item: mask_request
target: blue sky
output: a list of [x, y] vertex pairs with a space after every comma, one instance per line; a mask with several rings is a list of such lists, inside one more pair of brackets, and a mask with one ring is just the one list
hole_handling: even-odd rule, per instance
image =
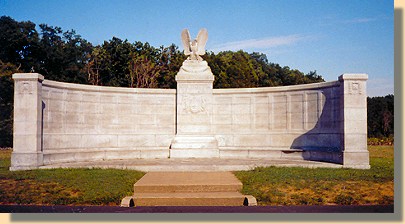
[[18, 21], [29, 20], [37, 24], [44, 23], [53, 26], [58, 26], [65, 30], [73, 29], [84, 38], [94, 44], [100, 44], [105, 40], [110, 40], [113, 36], [133, 42], [138, 41], [147, 42], [156, 47], [173, 43], [181, 48], [180, 31], [187, 27], [194, 38], [202, 26], [208, 29], [209, 39], [206, 47], [208, 51], [235, 50], [255, 51], [265, 53], [270, 61], [307, 73], [314, 70], [328, 81], [334, 81], [342, 73], [365, 73], [369, 74], [368, 89], [368, 96], [381, 96], [394, 93], [394, 19], [393, 15], [394, 9], [393, 1], [385, 0], [248, 0], [177, 1], [159, 1], [155, 0], [143, 1], [72, 0], [68, 1], [50, 0], [0, 0], [0, 15], [7, 15]]

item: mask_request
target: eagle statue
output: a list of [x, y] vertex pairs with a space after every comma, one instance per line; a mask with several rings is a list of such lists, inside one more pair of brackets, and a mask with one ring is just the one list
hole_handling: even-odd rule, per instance
[[205, 53], [205, 46], [208, 39], [208, 34], [207, 29], [203, 28], [204, 29], [200, 29], [199, 34], [198, 32], [197, 38], [191, 41], [190, 35], [188, 29], [184, 29], [181, 34], [182, 41], [184, 48], [184, 54], [188, 56], [190, 56], [186, 59], [191, 60], [196, 60], [201, 61], [203, 60], [201, 56], [199, 55], [204, 55]]

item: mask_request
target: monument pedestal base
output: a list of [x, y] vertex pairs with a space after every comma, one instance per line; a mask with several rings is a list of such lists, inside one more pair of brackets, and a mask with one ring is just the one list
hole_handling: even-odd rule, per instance
[[170, 149], [170, 158], [218, 158], [219, 154], [218, 143], [215, 137], [211, 136], [184, 136], [176, 136], [172, 142]]
[[367, 151], [344, 151], [343, 154], [343, 167], [345, 168], [364, 169], [370, 169], [369, 156], [369, 152]]
[[19, 153], [13, 152], [11, 155], [11, 164], [13, 164], [10, 168], [11, 171], [24, 170], [37, 169], [38, 167], [43, 165], [43, 154], [41, 153]]

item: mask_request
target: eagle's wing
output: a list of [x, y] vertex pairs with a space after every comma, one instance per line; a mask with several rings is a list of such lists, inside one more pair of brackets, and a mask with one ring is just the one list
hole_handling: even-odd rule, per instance
[[208, 34], [207, 29], [203, 28], [201, 28], [197, 36], [198, 49], [197, 54], [200, 55], [204, 55], [205, 53], [205, 46], [208, 39]]
[[184, 53], [185, 55], [189, 55], [191, 54], [190, 43], [190, 35], [188, 29], [183, 29], [183, 31], [181, 33], [181, 37], [184, 49]]

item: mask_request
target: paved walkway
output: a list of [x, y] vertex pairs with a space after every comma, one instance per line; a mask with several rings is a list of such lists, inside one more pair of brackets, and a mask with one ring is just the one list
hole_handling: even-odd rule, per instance
[[176, 159], [170, 158], [172, 159], [141, 159], [119, 160], [110, 160], [100, 161], [84, 162], [64, 163], [48, 165], [40, 167], [44, 169], [51, 168], [105, 168], [124, 169], [137, 170], [147, 172], [154, 172], [159, 171], [161, 172], [168, 171], [229, 171], [250, 170], [259, 167], [275, 166], [280, 167], [298, 167], [315, 168], [319, 167], [330, 168], [342, 168], [342, 165], [330, 163], [303, 160], [281, 159], [251, 158], [247, 159], [217, 158], [200, 158]]

